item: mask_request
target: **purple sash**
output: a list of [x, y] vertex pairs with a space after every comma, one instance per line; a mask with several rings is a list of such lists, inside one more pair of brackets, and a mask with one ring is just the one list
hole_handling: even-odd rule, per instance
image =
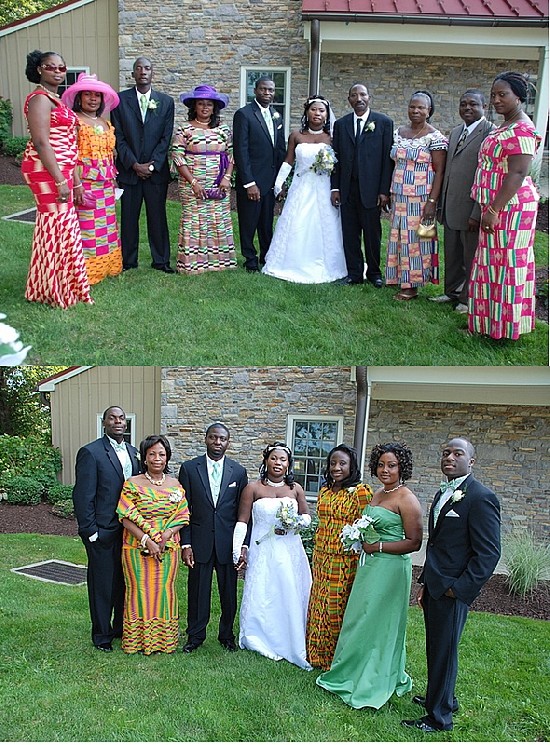
[[214, 183], [215, 186], [219, 186], [220, 183], [229, 165], [229, 157], [225, 151], [202, 151], [200, 152], [185, 150], [185, 155], [217, 155], [220, 159], [220, 163], [218, 175]]

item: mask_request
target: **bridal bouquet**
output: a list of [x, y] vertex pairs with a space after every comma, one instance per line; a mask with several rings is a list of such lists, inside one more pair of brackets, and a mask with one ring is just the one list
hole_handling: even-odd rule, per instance
[[319, 175], [330, 175], [332, 172], [337, 161], [336, 155], [331, 146], [325, 145], [319, 149], [314, 161], [310, 168], [312, 170]]
[[299, 533], [303, 526], [302, 516], [297, 513], [297, 504], [293, 501], [289, 503], [282, 502], [275, 514], [276, 523], [271, 528], [269, 532], [256, 541], [258, 545], [271, 535], [275, 534], [276, 530], [287, 532]]
[[371, 527], [374, 521], [371, 517], [365, 515], [357, 519], [351, 525], [347, 524], [343, 526], [340, 536], [341, 541], [346, 552], [351, 552], [360, 553], [362, 549], [362, 543], [368, 539], [372, 539], [375, 533], [374, 529]]

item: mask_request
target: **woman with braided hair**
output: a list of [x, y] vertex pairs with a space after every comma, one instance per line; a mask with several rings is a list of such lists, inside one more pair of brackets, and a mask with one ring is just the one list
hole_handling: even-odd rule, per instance
[[308, 527], [311, 521], [302, 487], [294, 482], [292, 453], [285, 443], [276, 442], [264, 448], [259, 480], [250, 483], [242, 492], [233, 544], [233, 556], [237, 570], [244, 536], [243, 530], [252, 515], [253, 523], [243, 597], [241, 606], [239, 644], [241, 648], [255, 651], [273, 660], [285, 659], [304, 669], [312, 669], [306, 659], [306, 621], [311, 582], [311, 572], [299, 533], [300, 528]]

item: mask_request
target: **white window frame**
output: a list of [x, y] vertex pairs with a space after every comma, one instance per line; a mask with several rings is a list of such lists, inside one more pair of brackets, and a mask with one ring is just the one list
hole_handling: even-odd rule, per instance
[[[293, 450], [294, 442], [295, 423], [298, 421], [315, 422], [319, 421], [322, 422], [337, 423], [337, 430], [335, 446], [339, 444], [343, 441], [344, 423], [344, 419], [343, 415], [332, 416], [326, 415], [294, 414], [287, 415], [287, 424], [286, 441], [291, 449]], [[313, 503], [317, 501], [317, 493], [315, 493], [305, 491], [307, 501]]]
[[[126, 413], [126, 420], [129, 424], [130, 434], [130, 444], [136, 447], [136, 425], [137, 415], [134, 413]], [[102, 413], [96, 414], [97, 428], [97, 438], [99, 439], [103, 436], [104, 432], [102, 421]]]
[[247, 105], [247, 77], [250, 72], [258, 72], [258, 77], [261, 75], [271, 75], [274, 73], [285, 73], [284, 100], [284, 121], [285, 135], [288, 140], [290, 120], [290, 109], [291, 105], [290, 101], [291, 89], [291, 67], [285, 67], [252, 65], [245, 67], [241, 67], [240, 76], [240, 107]]

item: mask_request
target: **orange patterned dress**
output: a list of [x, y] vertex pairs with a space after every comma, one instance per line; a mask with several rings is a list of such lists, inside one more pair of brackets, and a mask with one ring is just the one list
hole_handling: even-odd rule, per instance
[[122, 255], [115, 208], [115, 183], [116, 171], [114, 163], [115, 134], [111, 123], [106, 131], [100, 126], [96, 127], [80, 122], [78, 132], [78, 163], [81, 180], [84, 188], [84, 203], [76, 208], [82, 236], [84, 258], [90, 284], [96, 284], [106, 277], [119, 275], [122, 271]]
[[50, 121], [50, 142], [64, 179], [66, 178], [71, 191], [67, 202], [58, 202], [55, 181], [43, 165], [31, 139], [28, 143], [22, 160], [22, 173], [35, 198], [37, 212], [25, 296], [27, 300], [59, 307], [65, 309], [80, 301], [91, 304], [90, 287], [83, 258], [81, 234], [72, 196], [73, 173], [77, 156], [76, 134], [77, 116], [56, 97], [41, 90], [35, 90], [28, 95], [24, 107], [24, 112], [27, 117], [29, 102], [34, 95], [44, 95], [55, 104]]
[[310, 596], [306, 634], [306, 644], [307, 658], [311, 665], [327, 671], [330, 667], [338, 638], [347, 602], [357, 570], [358, 555], [344, 552], [340, 537], [343, 526], [352, 523], [361, 516], [364, 509], [372, 497], [372, 490], [368, 485], [359, 484], [334, 493], [331, 488], [323, 487], [318, 495], [317, 512], [319, 523], [315, 538], [313, 557], [313, 583]]
[[[141, 652], [147, 656], [155, 652], [176, 652], [179, 636], [179, 618], [178, 603], [175, 586], [179, 562], [179, 532], [167, 543], [162, 562], [142, 554], [139, 541], [125, 528], [123, 538], [122, 562], [126, 589], [124, 607], [122, 648], [125, 653]], [[189, 523], [189, 511], [184, 490], [180, 487], [142, 487], [130, 479], [124, 483], [117, 509], [120, 520], [126, 518], [138, 526], [154, 540], [160, 540], [160, 534], [170, 528], [180, 527]]]

